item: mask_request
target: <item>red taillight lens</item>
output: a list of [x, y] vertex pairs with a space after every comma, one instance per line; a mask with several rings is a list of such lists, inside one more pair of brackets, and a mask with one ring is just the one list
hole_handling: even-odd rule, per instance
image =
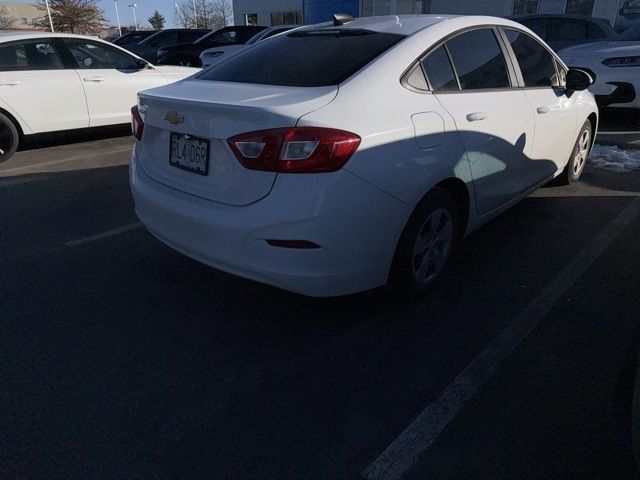
[[228, 139], [229, 145], [243, 166], [250, 169], [287, 173], [307, 173], [330, 172], [336, 171], [343, 167], [359, 146], [361, 139], [358, 135], [340, 130], [317, 127], [296, 127], [275, 129], [259, 131], [238, 135]]
[[131, 109], [131, 113], [132, 117], [131, 121], [132, 133], [139, 142], [142, 138], [144, 126], [144, 123], [137, 106], [133, 106]]

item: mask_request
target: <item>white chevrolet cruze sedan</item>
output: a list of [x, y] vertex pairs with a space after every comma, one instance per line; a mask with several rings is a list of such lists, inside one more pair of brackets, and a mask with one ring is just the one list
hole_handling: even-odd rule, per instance
[[139, 91], [177, 81], [195, 73], [198, 69], [179, 67], [157, 67], [115, 45], [86, 36], [43, 32], [0, 32], [0, 162], [6, 160], [15, 152], [21, 139], [25, 136], [40, 133], [125, 123], [130, 122], [130, 107], [135, 103]]
[[418, 16], [346, 19], [285, 33], [184, 81], [141, 93], [133, 114], [133, 128], [138, 141], [132, 155], [130, 179], [137, 215], [152, 234], [179, 252], [221, 270], [310, 296], [336, 296], [387, 285], [392, 291], [409, 296], [424, 294], [438, 281], [458, 240], [552, 179], [569, 183], [580, 177], [597, 128], [598, 110], [588, 87], [591, 79], [585, 72], [570, 70], [533, 32], [512, 21], [490, 17]]

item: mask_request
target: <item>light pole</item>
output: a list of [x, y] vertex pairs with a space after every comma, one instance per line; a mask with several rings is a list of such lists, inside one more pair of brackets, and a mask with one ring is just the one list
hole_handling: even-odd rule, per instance
[[132, 3], [127, 5], [132, 8], [134, 20], [134, 27], [136, 31], [138, 30], [137, 26], [137, 22], [135, 10], [137, 8], [137, 4], [136, 3]]
[[54, 32], [54, 28], [51, 15], [49, 4], [48, 0], [45, 0], [48, 17], [50, 24], [51, 32]]
[[180, 8], [177, 3], [174, 3], [173, 6], [176, 7], [176, 13], [178, 16], [178, 26], [180, 26], [182, 21], [181, 19], [180, 21]]
[[118, 7], [117, 0], [114, 0], [115, 9], [117, 20], [119, 35], [122, 36], [121, 25], [119, 17]]

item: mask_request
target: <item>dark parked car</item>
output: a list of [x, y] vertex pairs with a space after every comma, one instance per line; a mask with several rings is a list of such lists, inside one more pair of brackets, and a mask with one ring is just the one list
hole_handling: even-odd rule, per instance
[[119, 46], [124, 47], [128, 45], [138, 44], [143, 40], [159, 32], [152, 30], [146, 30], [144, 31], [135, 31], [123, 34], [123, 35], [111, 41], [111, 43]]
[[597, 18], [574, 15], [564, 15], [543, 14], [511, 18], [531, 29], [556, 51], [573, 45], [612, 40], [616, 38], [617, 34], [606, 20]]
[[157, 64], [157, 53], [159, 49], [172, 45], [181, 44], [187, 42], [193, 42], [210, 31], [209, 29], [166, 29], [155, 33], [137, 44], [129, 45], [123, 45], [123, 47], [153, 64]]
[[178, 65], [199, 67], [202, 66], [199, 56], [204, 50], [214, 47], [238, 44], [244, 44], [256, 34], [268, 27], [260, 26], [228, 26], [212, 32], [204, 36], [193, 43], [185, 43], [169, 46], [159, 49], [158, 53], [157, 62], [160, 65]]

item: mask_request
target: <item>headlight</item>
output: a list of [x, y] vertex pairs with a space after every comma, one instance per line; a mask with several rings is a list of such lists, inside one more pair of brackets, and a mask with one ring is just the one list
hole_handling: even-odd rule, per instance
[[625, 57], [617, 57], [605, 59], [602, 63], [609, 67], [629, 67], [640, 66], [640, 56], [629, 56]]

